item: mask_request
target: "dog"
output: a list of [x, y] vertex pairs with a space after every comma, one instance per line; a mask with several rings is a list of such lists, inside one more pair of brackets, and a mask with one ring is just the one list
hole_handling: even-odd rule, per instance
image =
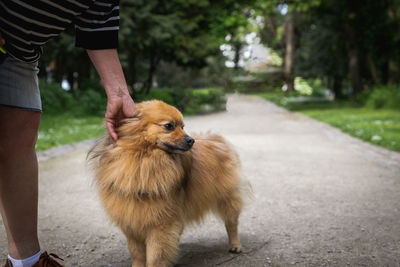
[[176, 108], [156, 99], [137, 104], [136, 117], [125, 119], [117, 129], [118, 139], [114, 145], [108, 136], [103, 137], [89, 152], [88, 157], [94, 168], [95, 180], [103, 205], [112, 222], [116, 224], [126, 236], [128, 247], [131, 254], [133, 267], [146, 266], [171, 266], [176, 259], [179, 240], [185, 225], [192, 223], [199, 223], [207, 212], [211, 211], [223, 219], [229, 239], [229, 252], [240, 253], [242, 249], [238, 233], [238, 221], [244, 202], [244, 193], [249, 192], [250, 185], [242, 180], [239, 175], [240, 160], [237, 154], [222, 136], [210, 133], [189, 136], [184, 130], [183, 116]]

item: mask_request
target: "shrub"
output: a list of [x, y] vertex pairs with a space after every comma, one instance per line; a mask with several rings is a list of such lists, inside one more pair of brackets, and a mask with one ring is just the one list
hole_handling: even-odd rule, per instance
[[[48, 84], [42, 81], [40, 85], [41, 91], [41, 95], [44, 111], [49, 114], [57, 114], [67, 112], [77, 115], [101, 115], [105, 112], [107, 101], [106, 95], [103, 90], [90, 88], [80, 89], [71, 93], [63, 90], [59, 84]], [[226, 101], [223, 89], [219, 88], [195, 89], [190, 89], [176, 88], [174, 89], [152, 89], [148, 95], [138, 94], [134, 97], [135, 102], [139, 102], [147, 100], [156, 99], [161, 100], [176, 107], [186, 114], [193, 114], [205, 112], [225, 110]]]
[[79, 84], [79, 91], [83, 91], [92, 89], [93, 90], [100, 92], [102, 92], [106, 96], [105, 91], [100, 80], [101, 79], [83, 79]]
[[95, 115], [103, 114], [105, 110], [107, 99], [104, 90], [95, 90], [91, 88], [85, 88], [85, 90], [78, 90], [74, 92], [67, 91], [63, 90], [59, 84], [53, 83], [49, 84], [45, 82], [41, 81], [40, 84], [40, 88], [43, 110], [45, 112], [48, 114], [58, 114], [64, 112], [69, 112], [78, 115], [82, 114]]
[[39, 84], [41, 96], [43, 112], [54, 113], [58, 113], [70, 108], [75, 104], [75, 100], [72, 94], [62, 89], [59, 84], [52, 83], [50, 84], [40, 81], [40, 84]]
[[205, 112], [225, 110], [226, 106], [226, 101], [224, 91], [220, 88], [209, 88], [205, 89], [198, 89], [190, 90], [188, 96], [188, 100], [185, 105], [185, 109], [184, 110], [186, 114], [192, 114]]
[[80, 91], [76, 92], [76, 101], [79, 105], [80, 113], [92, 115], [97, 115], [104, 114], [106, 108], [107, 100], [107, 99], [104, 93], [97, 91], [93, 89], [90, 88], [84, 91]]
[[377, 109], [383, 108], [396, 109], [400, 109], [400, 87], [392, 86], [379, 86], [381, 87], [377, 87], [373, 88], [367, 92], [367, 99], [365, 102], [366, 106], [371, 107]]
[[144, 101], [146, 100], [150, 100], [154, 99], [161, 100], [169, 104], [174, 105], [174, 100], [172, 91], [169, 89], [152, 89], [148, 95], [139, 94], [135, 97], [135, 101], [138, 102]]
[[139, 102], [147, 100], [157, 99], [165, 102], [176, 107], [181, 111], [187, 115], [205, 112], [216, 111], [224, 110], [226, 103], [225, 95], [223, 89], [219, 88], [195, 89], [174, 88], [172, 89], [152, 89], [148, 95], [139, 94], [135, 96], [135, 102]]

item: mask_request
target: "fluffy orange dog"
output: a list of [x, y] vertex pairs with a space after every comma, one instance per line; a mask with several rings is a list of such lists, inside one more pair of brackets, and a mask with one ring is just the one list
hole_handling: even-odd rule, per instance
[[161, 101], [148, 101], [137, 104], [137, 117], [125, 121], [118, 129], [118, 139], [116, 146], [112, 145], [109, 138], [105, 136], [88, 154], [94, 166], [97, 186], [105, 208], [112, 221], [121, 228], [126, 237], [133, 262], [132, 266], [171, 266], [176, 256], [179, 239], [185, 224], [199, 221], [208, 211], [212, 211], [224, 220], [229, 239], [230, 252], [241, 253], [241, 246], [238, 234], [238, 220], [243, 204], [239, 174], [238, 175], [239, 161], [238, 156], [221, 136], [214, 134], [206, 134], [189, 137], [183, 129], [183, 117], [177, 109]]

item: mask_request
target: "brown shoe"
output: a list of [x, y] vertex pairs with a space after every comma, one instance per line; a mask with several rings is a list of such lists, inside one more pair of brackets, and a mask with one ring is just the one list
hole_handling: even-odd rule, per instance
[[63, 261], [64, 260], [55, 254], [51, 253], [49, 254], [48, 255], [46, 251], [41, 254], [41, 255], [38, 262], [33, 265], [32, 267], [64, 267], [53, 258], [55, 258]]
[[12, 267], [13, 266], [10, 260], [8, 259], [7, 259], [5, 264], [4, 267]]
[[[59, 259], [63, 261], [60, 257], [55, 254], [51, 253], [49, 254], [48, 255], [46, 251], [40, 255], [39, 261], [35, 263], [32, 267], [62, 267], [64, 266], [60, 264], [54, 259], [52, 257]], [[5, 264], [4, 267], [13, 267], [12, 262], [8, 259], [7, 259]]]

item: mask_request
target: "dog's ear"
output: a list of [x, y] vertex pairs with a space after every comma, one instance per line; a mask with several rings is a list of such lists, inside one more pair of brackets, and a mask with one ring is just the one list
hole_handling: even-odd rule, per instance
[[122, 120], [116, 130], [118, 137], [121, 138], [134, 135], [142, 131], [143, 127], [141, 121], [142, 123], [142, 117], [140, 116], [135, 116], [135, 117]]

